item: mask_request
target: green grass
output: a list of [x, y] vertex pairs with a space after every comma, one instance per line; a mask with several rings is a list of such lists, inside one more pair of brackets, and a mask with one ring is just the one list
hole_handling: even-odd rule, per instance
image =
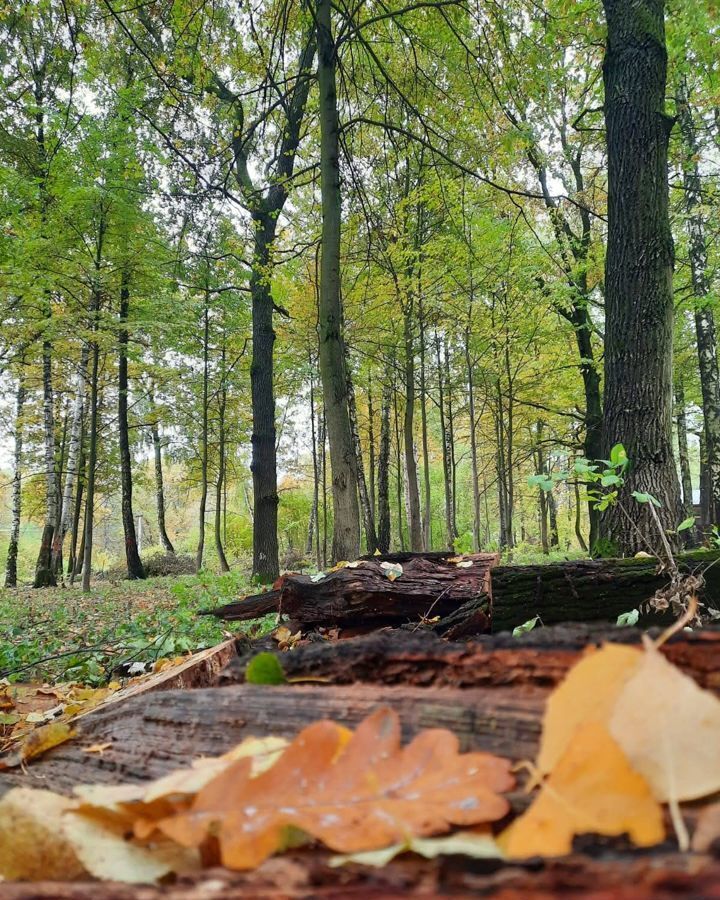
[[[203, 573], [199, 575], [157, 578], [134, 582], [100, 583], [88, 594], [83, 594], [76, 586], [35, 590], [26, 586], [16, 590], [0, 589], [0, 677], [15, 681], [75, 681], [91, 685], [100, 685], [112, 679], [113, 668], [126, 661], [151, 661], [209, 647], [223, 640], [228, 634], [228, 624], [214, 618], [196, 615], [199, 610], [223, 604], [256, 590], [245, 577], [235, 572], [219, 576]], [[244, 624], [235, 630], [251, 630], [260, 634], [272, 627], [274, 616]]]

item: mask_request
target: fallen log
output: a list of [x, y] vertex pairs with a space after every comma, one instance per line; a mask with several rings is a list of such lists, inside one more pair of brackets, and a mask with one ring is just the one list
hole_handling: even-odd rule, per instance
[[[619, 615], [635, 608], [652, 597], [657, 590], [668, 585], [668, 573], [660, 572], [657, 560], [653, 558], [582, 560], [527, 566], [496, 566], [492, 572], [492, 631], [497, 632], [512, 629], [536, 616], [546, 625], [564, 622], [614, 621]], [[679, 569], [685, 573], [704, 574], [706, 584], [700, 599], [720, 609], [720, 565], [712, 565], [720, 559], [719, 552], [698, 551], [681, 555], [678, 559]]]
[[[643, 632], [638, 629], [609, 627], [600, 623], [595, 625], [575, 624], [536, 629], [515, 639], [508, 634], [486, 635], [462, 642], [448, 642], [429, 632], [386, 629], [364, 636], [338, 641], [323, 641], [297, 645], [289, 652], [277, 652], [287, 678], [315, 678], [338, 685], [358, 683], [420, 687], [514, 687], [521, 691], [527, 687], [553, 687], [560, 683], [569, 669], [581, 656], [585, 648], [605, 642], [640, 644]], [[720, 693], [720, 627], [676, 634], [661, 650], [667, 658], [702, 686]], [[220, 676], [219, 685], [244, 684], [246, 664], [254, 653], [252, 649], [231, 662]], [[659, 636], [661, 629], [655, 628], [647, 631], [650, 636]]]
[[[419, 623], [428, 618], [447, 616], [469, 601], [480, 602], [485, 616], [489, 617], [491, 588], [489, 573], [498, 560], [497, 554], [477, 554], [460, 559], [448, 551], [441, 553], [415, 554], [393, 554], [381, 557], [366, 557], [322, 577], [291, 574], [283, 576], [279, 590], [251, 597], [208, 612], [227, 620], [246, 620], [273, 610], [287, 615], [302, 626], [362, 626], [368, 628], [411, 622]], [[399, 577], [392, 578], [397, 572], [382, 565], [402, 567]]]

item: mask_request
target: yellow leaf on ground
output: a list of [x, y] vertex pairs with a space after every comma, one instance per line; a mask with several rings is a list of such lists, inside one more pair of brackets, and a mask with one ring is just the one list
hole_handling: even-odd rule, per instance
[[337, 867], [350, 863], [355, 863], [377, 867], [383, 867], [398, 855], [407, 852], [412, 852], [430, 859], [443, 855], [461, 855], [479, 859], [502, 859], [503, 855], [497, 843], [489, 832], [481, 833], [477, 831], [461, 831], [447, 836], [424, 838], [414, 838], [406, 842], [395, 844], [382, 849], [335, 856], [329, 860], [330, 867]]
[[367, 718], [347, 741], [346, 729], [326, 720], [306, 727], [269, 770], [253, 778], [249, 760], [236, 761], [198, 793], [190, 809], [157, 822], [159, 830], [185, 847], [201, 847], [218, 836], [223, 865], [236, 869], [253, 868], [286, 844], [288, 833], [304, 832], [318, 839], [337, 852], [355, 852], [386, 847], [396, 842], [446, 832], [451, 825], [471, 825], [498, 820], [508, 812], [509, 804], [498, 792], [510, 789], [514, 783], [507, 761], [484, 753], [460, 753], [457, 738], [447, 730], [435, 729], [422, 732], [406, 747], [401, 747], [399, 718], [393, 710], [382, 708]]
[[641, 664], [626, 683], [615, 705], [610, 721], [610, 732], [622, 748], [634, 769], [647, 780], [658, 800], [672, 802], [696, 799], [720, 791], [720, 701], [669, 662], [648, 639]]
[[10, 880], [71, 880], [83, 876], [84, 870], [71, 843], [64, 835], [62, 829], [62, 818], [64, 813], [73, 806], [73, 801], [48, 791], [23, 788], [13, 788], [0, 801], [0, 877]]
[[627, 832], [637, 846], [650, 846], [663, 840], [664, 834], [662, 811], [646, 781], [632, 769], [625, 755], [604, 726], [597, 722], [589, 722], [576, 732], [563, 755], [530, 808], [500, 836], [498, 843], [509, 858], [525, 858], [535, 856], [560, 856], [570, 853], [574, 835], [586, 833], [617, 836]]
[[26, 761], [41, 754], [73, 737], [75, 733], [71, 727], [65, 722], [54, 722], [38, 728], [29, 733], [22, 742], [18, 749], [0, 759], [0, 769], [17, 767]]
[[637, 648], [616, 644], [608, 644], [599, 649], [593, 649], [585, 654], [582, 659], [571, 668], [563, 681], [548, 699], [544, 716], [541, 742], [537, 765], [540, 775], [545, 775], [552, 771], [564, 753], [577, 730], [588, 722], [608, 723], [616, 702], [627, 681], [643, 660], [643, 652]]

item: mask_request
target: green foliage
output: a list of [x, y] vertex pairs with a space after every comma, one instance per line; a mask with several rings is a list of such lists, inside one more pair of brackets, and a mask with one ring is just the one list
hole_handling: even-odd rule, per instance
[[262, 652], [253, 657], [247, 665], [245, 675], [246, 681], [251, 684], [277, 685], [286, 683], [287, 679], [284, 672], [281, 664], [276, 654], [269, 652]]

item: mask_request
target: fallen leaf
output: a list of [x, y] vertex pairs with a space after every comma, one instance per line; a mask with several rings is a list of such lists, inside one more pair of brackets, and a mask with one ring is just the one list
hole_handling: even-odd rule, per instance
[[251, 869], [282, 847], [299, 831], [320, 840], [335, 851], [347, 853], [375, 849], [417, 837], [446, 832], [451, 825], [472, 825], [501, 819], [509, 809], [508, 801], [497, 793], [513, 787], [508, 761], [483, 753], [459, 754], [457, 738], [450, 732], [438, 728], [421, 732], [407, 747], [401, 748], [399, 716], [391, 709], [382, 708], [364, 720], [349, 740], [345, 729], [330, 721], [317, 722], [302, 731], [271, 769], [253, 778], [248, 760], [235, 762], [197, 794], [190, 810], [160, 820], [156, 826], [169, 837], [186, 847], [204, 846], [217, 835], [223, 864], [234, 869]]
[[397, 563], [384, 562], [380, 562], [380, 566], [387, 578], [392, 582], [399, 578], [403, 573], [403, 568], [401, 564]]
[[0, 758], [0, 770], [19, 766], [24, 762], [43, 753], [52, 748], [72, 738], [75, 734], [74, 730], [65, 722], [54, 722], [35, 729], [27, 735], [16, 750]]
[[632, 769], [623, 752], [603, 724], [589, 720], [573, 737], [567, 748], [529, 809], [506, 829], [497, 841], [509, 858], [525, 858], [535, 856], [562, 856], [571, 852], [574, 835], [587, 833], [614, 836], [627, 833], [636, 846], [650, 846], [663, 840], [664, 832], [662, 810], [645, 779]]
[[83, 876], [84, 870], [71, 843], [64, 835], [62, 829], [62, 818], [64, 813], [73, 806], [73, 801], [46, 790], [37, 790], [25, 788], [12, 788], [0, 801], [0, 875], [3, 879], [36, 881], [47, 880], [71, 880]]
[[625, 684], [610, 717], [610, 732], [621, 747], [632, 765], [649, 783], [656, 798], [661, 801], [672, 802], [701, 798], [720, 790], [720, 701], [669, 662], [647, 638], [642, 661]]
[[503, 854], [491, 834], [471, 831], [461, 831], [447, 836], [424, 838], [414, 838], [406, 842], [398, 843], [382, 849], [334, 856], [329, 861], [330, 867], [337, 867], [350, 863], [355, 863], [377, 867], [383, 867], [398, 855], [407, 852], [412, 852], [430, 859], [443, 855], [461, 855], [478, 859], [503, 859]]
[[81, 748], [82, 752], [90, 754], [96, 754], [103, 755], [104, 751], [112, 747], [112, 742], [107, 742], [103, 743], [98, 743], [90, 745], [86, 747]]
[[457, 564], [458, 569], [459, 568], [469, 568], [473, 566], [473, 561], [471, 560], [463, 560]]
[[25, 717], [25, 721], [31, 724], [39, 724], [52, 721], [62, 715], [65, 710], [65, 706], [61, 704], [44, 711], [35, 711], [31, 712]]
[[6, 692], [0, 692], [0, 711], [7, 712], [15, 708], [15, 703], [12, 697]]
[[539, 773], [542, 777], [552, 771], [580, 727], [590, 722], [608, 723], [616, 702], [626, 683], [643, 659], [643, 652], [636, 648], [618, 644], [606, 644], [602, 648], [589, 650], [570, 670], [563, 681], [553, 692], [548, 699], [543, 719], [541, 743], [537, 763]]

